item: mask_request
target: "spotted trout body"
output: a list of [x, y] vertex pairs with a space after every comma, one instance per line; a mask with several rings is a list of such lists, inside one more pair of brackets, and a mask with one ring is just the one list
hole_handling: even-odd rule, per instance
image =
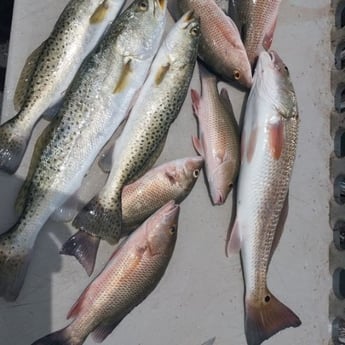
[[[164, 27], [166, 16], [166, 5], [164, 0], [137, 0], [114, 22], [102, 42], [90, 57], [83, 64], [70, 88], [63, 106], [57, 116], [44, 135], [44, 139], [37, 141], [42, 147], [35, 149], [34, 156], [37, 155], [37, 160], [32, 168], [33, 172], [25, 198], [22, 216], [14, 227], [0, 237], [0, 294], [7, 299], [15, 299], [22, 285], [35, 240], [40, 230], [51, 214], [77, 191], [86, 173], [99, 152], [125, 117], [132, 99], [144, 80], [152, 60], [157, 50]], [[142, 41], [151, 43], [143, 46]]]
[[12, 174], [17, 170], [24, 154], [33, 129], [40, 117], [45, 113], [51, 116], [55, 114], [64, 94], [87, 54], [93, 49], [103, 33], [117, 15], [123, 5], [124, 0], [71, 0], [60, 16], [52, 32], [46, 41], [30, 55], [26, 62], [18, 83], [14, 99], [15, 110], [19, 113], [0, 127], [0, 169]]

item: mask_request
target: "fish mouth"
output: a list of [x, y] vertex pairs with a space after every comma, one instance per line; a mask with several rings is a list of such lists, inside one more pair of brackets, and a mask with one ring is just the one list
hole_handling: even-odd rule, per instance
[[221, 192], [217, 191], [216, 195], [212, 195], [212, 200], [213, 204], [219, 206], [217, 205], [221, 205], [225, 202], [225, 198], [224, 196]]

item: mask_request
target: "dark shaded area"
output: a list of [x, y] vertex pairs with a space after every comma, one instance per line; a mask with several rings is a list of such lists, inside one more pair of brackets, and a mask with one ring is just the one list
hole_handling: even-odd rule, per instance
[[[0, 5], [0, 45], [8, 46], [10, 35], [13, 10], [14, 0], [1, 0]], [[0, 91], [2, 92], [4, 89], [5, 78], [6, 70], [6, 66], [0, 65]], [[7, 54], [8, 53], [7, 49], [2, 49], [0, 54]], [[3, 60], [6, 61], [5, 57]]]

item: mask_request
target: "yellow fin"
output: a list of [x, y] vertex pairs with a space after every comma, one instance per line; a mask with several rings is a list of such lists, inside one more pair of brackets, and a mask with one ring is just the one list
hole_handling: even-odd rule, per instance
[[114, 89], [113, 93], [119, 93], [123, 91], [127, 85], [129, 77], [132, 71], [131, 64], [131, 60], [129, 60], [124, 66], [119, 80], [115, 88]]
[[24, 102], [27, 92], [28, 85], [37, 63], [37, 61], [43, 49], [45, 42], [45, 40], [41, 45], [32, 52], [26, 60], [23, 68], [20, 75], [16, 88], [13, 101], [15, 110], [18, 112], [22, 106]]
[[156, 85], [160, 85], [163, 80], [170, 67], [170, 63], [166, 63], [168, 64], [161, 66], [155, 77], [155, 81]]
[[109, 7], [108, 0], [104, 0], [97, 8], [90, 18], [90, 20], [89, 20], [91, 24], [96, 24], [102, 22], [105, 18], [107, 14]]
[[18, 194], [15, 204], [15, 208], [17, 215], [21, 215], [25, 206], [26, 201], [33, 176], [39, 162], [39, 160], [43, 151], [46, 146], [50, 136], [50, 133], [56, 121], [53, 121], [46, 127], [39, 137], [35, 145], [28, 172], [26, 179], [23, 184]]

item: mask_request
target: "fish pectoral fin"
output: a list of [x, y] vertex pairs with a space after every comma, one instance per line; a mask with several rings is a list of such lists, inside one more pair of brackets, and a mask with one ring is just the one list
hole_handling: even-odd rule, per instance
[[110, 173], [112, 165], [112, 155], [114, 150], [115, 144], [113, 144], [102, 153], [101, 156], [98, 161], [98, 165], [103, 172], [106, 173]]
[[227, 256], [229, 257], [239, 253], [242, 244], [241, 231], [239, 224], [240, 223], [236, 220], [232, 228], [229, 240], [227, 244], [226, 253]]
[[46, 40], [41, 45], [32, 52], [26, 60], [17, 83], [13, 101], [15, 110], [18, 112], [23, 105], [26, 96], [29, 83], [36, 67], [37, 61], [44, 47]]
[[130, 58], [124, 65], [119, 79], [113, 91], [114, 94], [122, 92], [126, 87], [128, 84], [129, 78], [132, 72], [132, 67], [131, 65], [132, 61]]
[[108, 0], [105, 0], [100, 4], [90, 18], [89, 22], [91, 23], [89, 24], [97, 24], [103, 21], [106, 17], [109, 9], [109, 5]]
[[169, 170], [165, 172], [165, 174], [167, 177], [169, 181], [172, 185], [176, 184], [177, 180], [176, 178], [177, 178], [176, 170], [175, 169], [170, 171]]
[[262, 301], [254, 301], [249, 298], [245, 298], [245, 331], [248, 345], [260, 344], [265, 340], [284, 329], [290, 327], [297, 327], [301, 325], [300, 319], [286, 306], [282, 303], [267, 289]]
[[191, 89], [192, 106], [194, 114], [197, 118], [199, 115], [199, 110], [200, 102], [201, 98], [199, 93], [194, 89]]
[[202, 144], [200, 140], [197, 136], [192, 136], [192, 140], [194, 148], [197, 152], [197, 153], [203, 157], [204, 157], [204, 150]]
[[268, 124], [269, 142], [270, 151], [271, 155], [275, 160], [279, 160], [281, 156], [283, 150], [284, 144], [284, 132], [285, 128], [283, 119], [278, 121], [279, 122]]
[[170, 68], [170, 63], [166, 63], [166, 64], [161, 66], [156, 74], [155, 79], [155, 83], [157, 86], [161, 84]]
[[97, 328], [91, 333], [92, 335], [93, 340], [97, 343], [99, 343], [103, 342], [108, 335], [112, 332], [123, 319], [124, 317], [117, 319], [114, 321], [104, 322], [97, 326]]

